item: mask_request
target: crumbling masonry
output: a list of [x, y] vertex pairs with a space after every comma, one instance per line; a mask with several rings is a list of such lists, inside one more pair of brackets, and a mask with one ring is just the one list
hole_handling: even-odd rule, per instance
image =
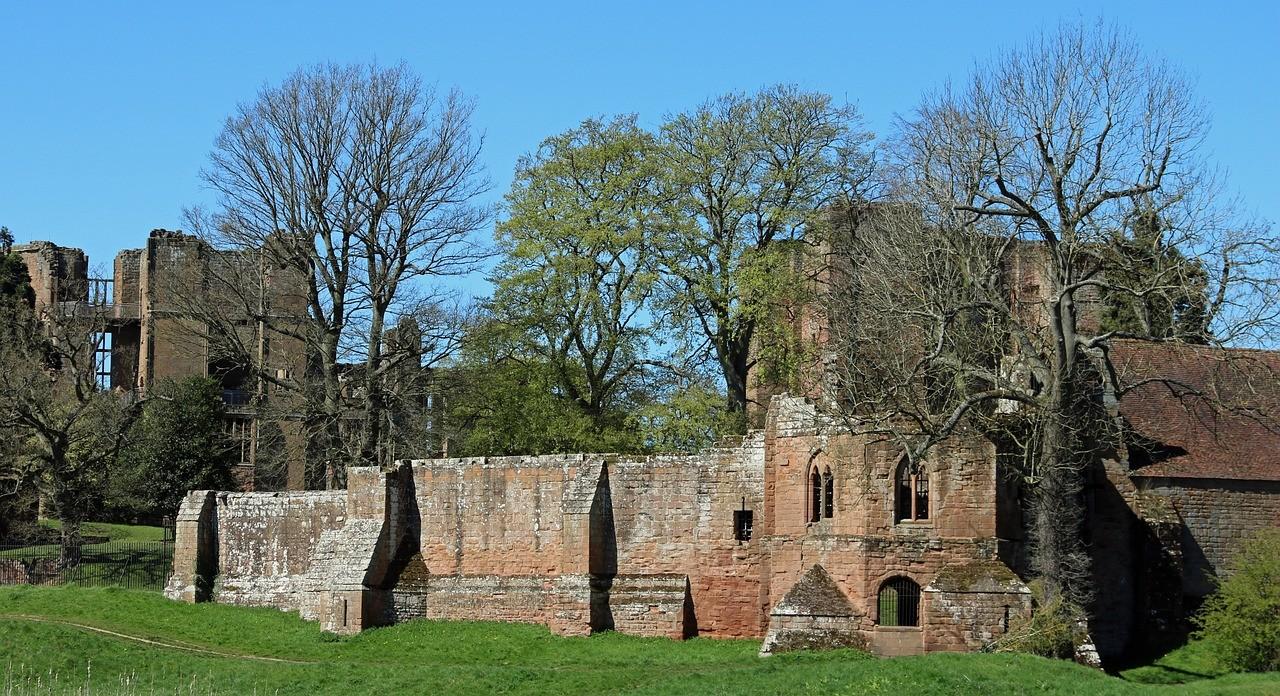
[[[765, 652], [807, 647], [864, 646], [881, 655], [980, 649], [1033, 608], [1025, 577], [1025, 527], [1017, 477], [1003, 471], [993, 443], [975, 435], [958, 435], [934, 450], [921, 475], [906, 476], [901, 451], [826, 423], [808, 399], [775, 396], [763, 427], [736, 443], [696, 455], [634, 458], [592, 455], [417, 460], [402, 462], [396, 470], [350, 469], [347, 491], [263, 493], [192, 492], [180, 510], [170, 598], [292, 609], [340, 634], [419, 617], [544, 623], [563, 636], [610, 630], [645, 636], [763, 637]], [[1099, 462], [1086, 495], [1098, 592], [1089, 629], [1104, 660], [1175, 637], [1240, 539], [1262, 526], [1280, 526], [1280, 436], [1247, 419], [1204, 412], [1155, 385], [1133, 390], [1115, 405], [1127, 439], [1112, 457]], [[1280, 370], [1280, 354], [1127, 342], [1113, 346], [1122, 379], [1138, 383], [1155, 370], [1219, 393], [1240, 377], [1240, 362]], [[1253, 386], [1280, 391], [1274, 379]]]

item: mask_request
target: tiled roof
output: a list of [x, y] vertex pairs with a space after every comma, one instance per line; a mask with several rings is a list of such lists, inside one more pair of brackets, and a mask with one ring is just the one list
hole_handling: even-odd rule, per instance
[[1138, 439], [1152, 442], [1153, 461], [1133, 472], [1137, 476], [1255, 480], [1280, 480], [1280, 352], [1125, 340], [1113, 342], [1111, 354], [1121, 389], [1120, 412]]

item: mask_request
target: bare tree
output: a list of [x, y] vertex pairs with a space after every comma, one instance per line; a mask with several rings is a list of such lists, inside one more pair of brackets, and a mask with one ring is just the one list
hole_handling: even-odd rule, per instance
[[[1231, 215], [1198, 151], [1207, 120], [1187, 81], [1168, 65], [1145, 58], [1126, 34], [1103, 26], [1071, 25], [1042, 35], [977, 70], [969, 82], [944, 88], [902, 121], [893, 150], [891, 186], [897, 205], [871, 208], [843, 242], [841, 283], [830, 315], [846, 319], [834, 332], [834, 353], [840, 355], [838, 409], [858, 428], [896, 438], [916, 465], [935, 444], [966, 429], [979, 431], [1026, 457], [1025, 479], [1034, 492], [1032, 566], [1048, 583], [1050, 593], [1083, 604], [1091, 591], [1089, 560], [1081, 535], [1083, 512], [1080, 494], [1087, 469], [1110, 439], [1105, 396], [1121, 394], [1109, 354], [1112, 339], [1130, 336], [1175, 341], [1247, 343], [1272, 339], [1276, 316], [1275, 240]], [[1126, 307], [1128, 320], [1103, 321], [1107, 304]]]
[[[190, 219], [214, 249], [236, 252], [232, 262], [210, 264], [205, 276], [188, 288], [186, 311], [207, 325], [210, 338], [228, 355], [252, 367], [263, 391], [276, 389], [305, 414], [312, 442], [323, 443], [315, 458], [328, 461], [338, 480], [348, 461], [375, 463], [384, 460], [388, 372], [424, 354], [422, 346], [391, 349], [383, 336], [401, 315], [436, 316], [446, 293], [430, 281], [471, 272], [485, 255], [471, 236], [488, 218], [488, 211], [473, 201], [487, 187], [478, 159], [482, 139], [472, 131], [473, 104], [456, 91], [438, 94], [404, 67], [324, 66], [298, 71], [277, 87], [265, 88], [252, 103], [241, 105], [220, 133], [203, 178], [220, 197], [220, 209], [210, 217], [193, 210]], [[307, 369], [294, 374], [263, 362], [264, 350], [247, 342], [271, 339], [293, 342], [307, 355]], [[256, 334], [242, 330], [247, 319], [260, 325]]]

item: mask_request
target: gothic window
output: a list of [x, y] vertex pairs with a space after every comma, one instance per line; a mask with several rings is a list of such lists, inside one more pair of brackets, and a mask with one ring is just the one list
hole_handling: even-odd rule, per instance
[[920, 587], [917, 583], [907, 577], [896, 577], [885, 581], [880, 588], [877, 599], [877, 624], [883, 626], [919, 626]]
[[913, 467], [905, 457], [899, 465], [895, 479], [895, 522], [925, 520], [929, 519], [929, 484], [927, 474], [922, 467]]
[[823, 519], [829, 519], [833, 517], [834, 509], [834, 480], [830, 468], [826, 467], [821, 472], [816, 465], [810, 469], [809, 478], [809, 492], [808, 521], [813, 524]]
[[816, 466], [810, 469], [809, 482], [810, 494], [808, 522], [812, 523], [817, 522], [821, 519], [823, 487], [822, 479]]
[[829, 467], [824, 469], [823, 478], [823, 517], [832, 519], [834, 510], [834, 485], [832, 473]]

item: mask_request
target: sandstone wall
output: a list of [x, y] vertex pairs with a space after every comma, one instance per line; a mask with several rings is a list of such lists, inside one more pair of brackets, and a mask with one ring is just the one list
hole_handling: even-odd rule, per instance
[[216, 526], [218, 553], [218, 581], [215, 590], [215, 600], [222, 603], [299, 609], [301, 582], [311, 565], [313, 552], [323, 532], [340, 528], [347, 517], [347, 491], [312, 491], [281, 493], [219, 493], [216, 500]]
[[719, 448], [700, 455], [624, 458], [587, 455], [426, 460], [413, 462], [417, 512], [421, 520], [419, 580], [397, 584], [392, 611], [397, 615], [546, 622], [562, 632], [581, 633], [607, 628], [645, 635], [759, 635], [763, 627], [759, 543], [735, 538], [734, 513], [744, 509], [758, 514], [762, 506], [763, 447], [758, 436], [740, 446]]
[[1139, 484], [1145, 492], [1165, 497], [1170, 501], [1185, 526], [1185, 532], [1182, 540], [1183, 586], [1185, 594], [1202, 598], [1213, 590], [1211, 577], [1220, 575], [1227, 567], [1244, 540], [1262, 528], [1280, 526], [1280, 482], [1209, 479], [1161, 478], [1140, 478]]

